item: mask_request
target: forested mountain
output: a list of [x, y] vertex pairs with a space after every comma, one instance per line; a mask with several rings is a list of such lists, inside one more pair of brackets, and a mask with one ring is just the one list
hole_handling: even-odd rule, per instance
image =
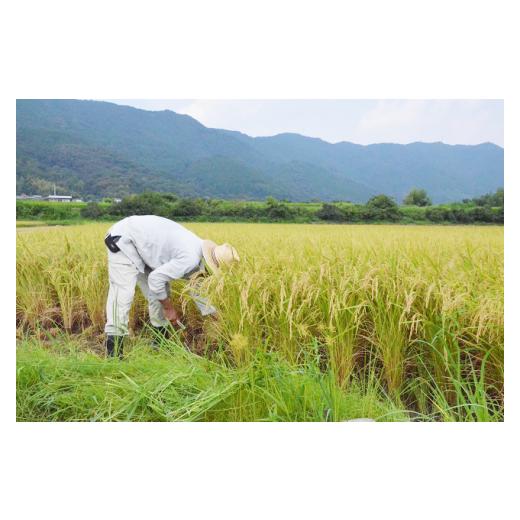
[[147, 190], [176, 192], [181, 195], [242, 199], [262, 199], [268, 196], [293, 200], [348, 200], [362, 203], [376, 193], [386, 193], [400, 201], [412, 187], [425, 188], [435, 203], [474, 197], [503, 186], [503, 149], [490, 143], [472, 146], [431, 143], [357, 145], [345, 142], [334, 144], [296, 134], [286, 134], [254, 138], [238, 132], [207, 128], [191, 117], [170, 111], [146, 111], [105, 102], [66, 100], [17, 100], [17, 193], [48, 194], [55, 183], [59, 192], [90, 196], [122, 196]]

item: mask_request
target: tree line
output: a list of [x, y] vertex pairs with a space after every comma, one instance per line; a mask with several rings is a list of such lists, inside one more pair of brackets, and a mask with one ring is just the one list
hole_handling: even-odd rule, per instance
[[82, 203], [56, 203], [25, 201], [17, 201], [17, 220], [116, 220], [126, 216], [153, 214], [179, 220], [212, 221], [287, 222], [329, 222], [334, 223], [391, 222], [412, 223], [416, 222], [451, 223], [469, 224], [474, 223], [489, 223], [502, 224], [504, 220], [504, 189], [472, 199], [467, 199], [459, 203], [432, 205], [427, 193], [423, 190], [414, 189], [408, 194], [403, 205], [398, 205], [394, 199], [383, 194], [372, 197], [366, 204], [355, 204], [346, 202], [296, 203], [278, 200], [271, 197], [262, 202], [240, 201], [200, 198], [184, 198], [171, 193], [149, 192], [126, 197], [120, 202], [111, 201]]

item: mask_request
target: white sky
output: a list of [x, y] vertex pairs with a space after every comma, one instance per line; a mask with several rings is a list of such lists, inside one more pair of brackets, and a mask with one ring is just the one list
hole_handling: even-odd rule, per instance
[[157, 100], [128, 99], [124, 100], [105, 100], [148, 110], [170, 110], [192, 116], [207, 127], [237, 130], [252, 136], [266, 136], [286, 132], [293, 132], [312, 137], [318, 137], [330, 142], [348, 141], [361, 144], [367, 144], [384, 142], [407, 143], [418, 141], [431, 142], [440, 141], [450, 144], [476, 144], [490, 141], [503, 147], [504, 137], [504, 113], [502, 100]]

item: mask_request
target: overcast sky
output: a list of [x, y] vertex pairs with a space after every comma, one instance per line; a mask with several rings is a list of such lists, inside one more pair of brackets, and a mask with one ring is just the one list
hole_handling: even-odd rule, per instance
[[262, 100], [150, 100], [129, 99], [125, 100], [105, 100], [148, 110], [170, 110], [192, 116], [207, 127], [237, 130], [252, 136], [266, 136], [286, 132], [293, 132], [313, 137], [318, 137], [330, 142], [348, 141], [361, 144], [367, 144], [384, 142], [407, 143], [418, 141], [431, 142], [440, 141], [451, 144], [476, 144], [490, 141], [503, 147], [503, 101], [499, 100]]

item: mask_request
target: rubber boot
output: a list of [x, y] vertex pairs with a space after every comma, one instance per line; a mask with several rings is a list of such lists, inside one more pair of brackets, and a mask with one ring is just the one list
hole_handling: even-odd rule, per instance
[[115, 357], [116, 353], [118, 355], [119, 359], [123, 359], [123, 342], [124, 336], [115, 336], [109, 335], [106, 339], [106, 345], [107, 357]]

